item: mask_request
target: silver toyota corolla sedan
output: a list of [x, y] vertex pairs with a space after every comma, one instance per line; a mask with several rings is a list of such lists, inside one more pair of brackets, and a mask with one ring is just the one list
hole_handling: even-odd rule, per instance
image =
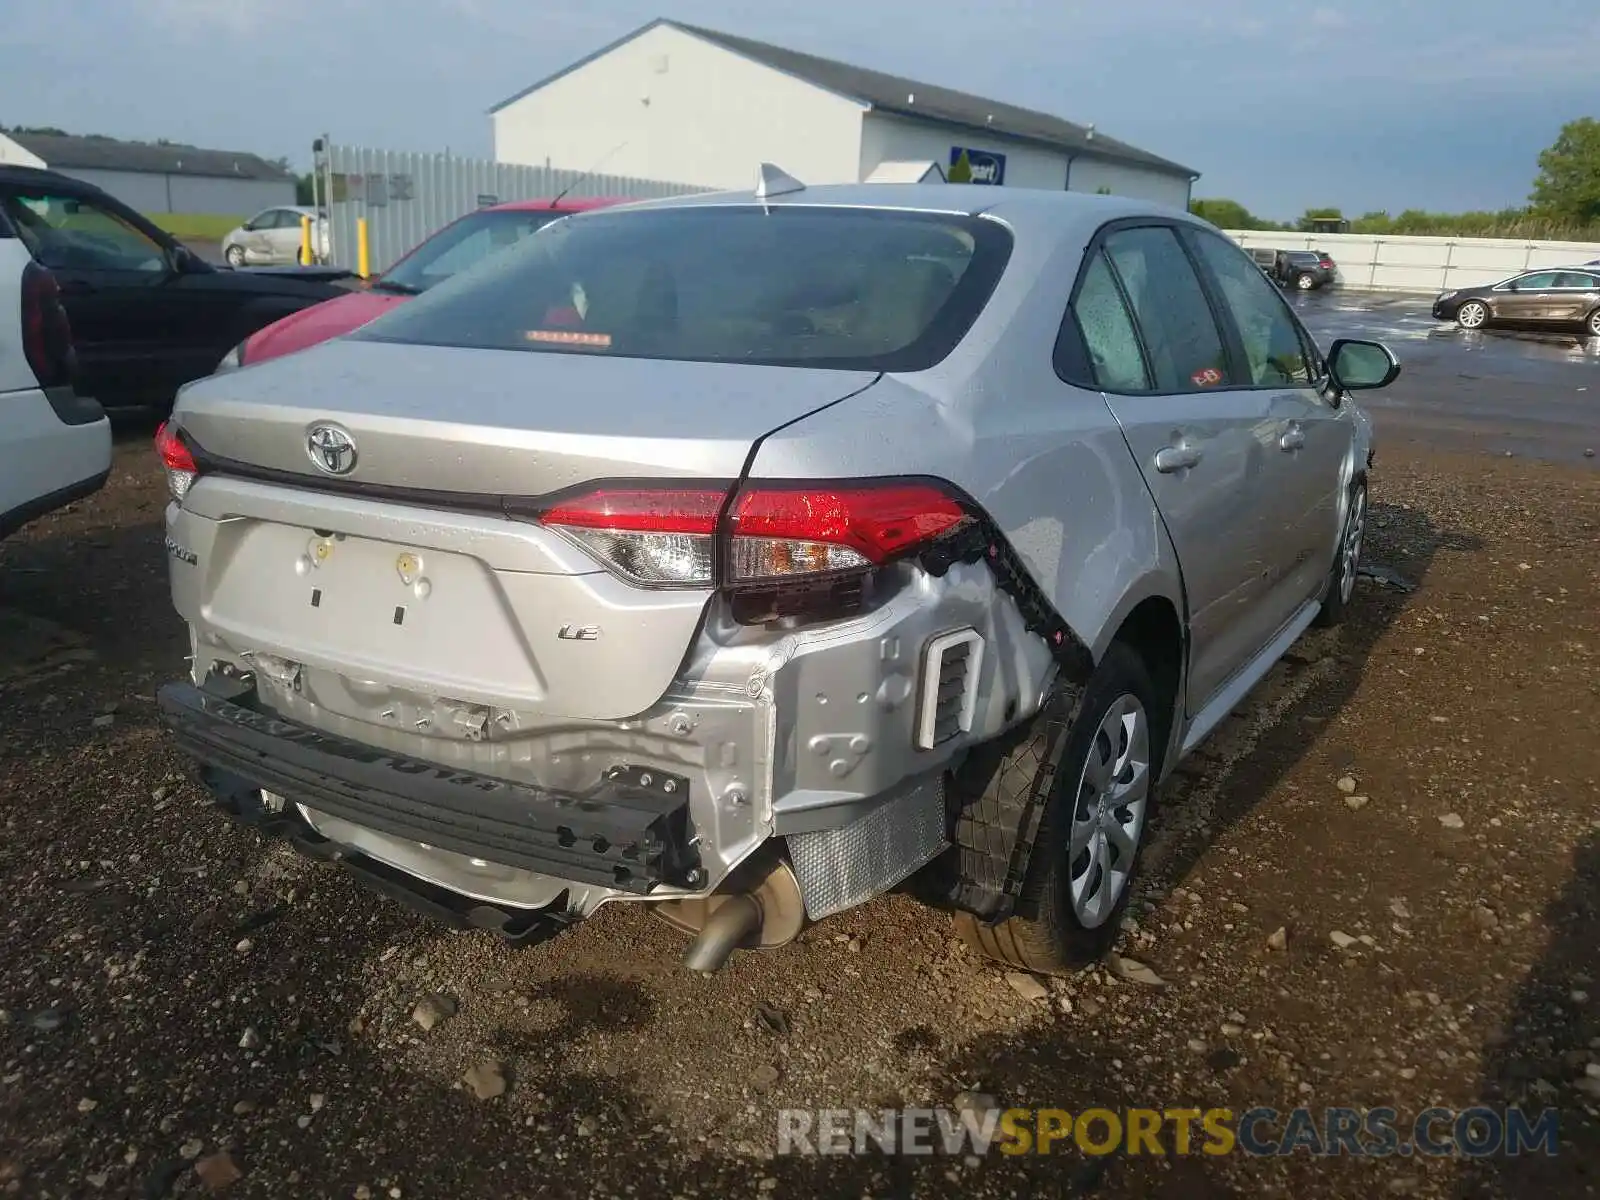
[[689, 934], [688, 964], [714, 970], [737, 947], [768, 947], [899, 884], [955, 912], [966, 938], [996, 959], [1050, 973], [1100, 953], [1115, 934], [1159, 785], [1313, 621], [1336, 622], [1351, 602], [1364, 525], [1371, 428], [1350, 393], [1389, 384], [1400, 368], [1382, 345], [1345, 340], [1323, 353], [1247, 255], [1203, 221], [1130, 199], [1005, 188], [885, 185], [806, 187], [768, 166], [754, 192], [687, 197], [572, 217], [336, 342], [187, 386], [157, 440], [172, 492], [166, 520], [173, 601], [193, 633], [192, 679], [161, 690], [162, 716], [224, 810], [439, 916], [533, 942], [611, 902], [643, 903]]

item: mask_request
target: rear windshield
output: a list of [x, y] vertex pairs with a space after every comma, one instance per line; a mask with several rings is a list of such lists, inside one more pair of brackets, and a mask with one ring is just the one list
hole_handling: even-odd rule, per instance
[[1011, 235], [997, 222], [965, 216], [885, 210], [788, 206], [700, 206], [597, 213], [558, 221], [472, 272], [455, 277], [364, 327], [360, 339], [521, 351], [893, 371], [921, 370], [938, 362], [961, 340], [987, 301], [1011, 251]]
[[527, 236], [562, 216], [559, 211], [535, 210], [480, 211], [458, 220], [424, 242], [385, 273], [380, 282], [404, 290], [425, 291], [497, 252], [510, 248]]

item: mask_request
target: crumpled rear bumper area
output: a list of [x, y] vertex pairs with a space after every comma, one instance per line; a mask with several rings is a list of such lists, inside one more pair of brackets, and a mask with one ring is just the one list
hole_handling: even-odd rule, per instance
[[[644, 896], [660, 886], [691, 889], [705, 878], [688, 831], [689, 782], [661, 771], [617, 767], [586, 793], [566, 793], [423, 761], [348, 741], [280, 717], [259, 704], [252, 680], [213, 672], [202, 684], [172, 683], [159, 690], [159, 712], [179, 746], [202, 765], [204, 781], [224, 808], [238, 818], [256, 816], [261, 791], [293, 797], [320, 812], [384, 833], [464, 855], [492, 855], [497, 862], [564, 879]], [[290, 804], [281, 817], [312, 829]]]

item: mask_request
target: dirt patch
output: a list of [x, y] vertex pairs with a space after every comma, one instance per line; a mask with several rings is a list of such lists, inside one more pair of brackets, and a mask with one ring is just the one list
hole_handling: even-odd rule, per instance
[[[513, 952], [481, 935], [447, 933], [226, 823], [207, 809], [153, 721], [153, 687], [182, 672], [187, 641], [165, 594], [158, 479], [141, 444], [124, 447], [107, 491], [0, 546], [4, 728], [0, 759], [0, 1194], [39, 1197], [198, 1194], [198, 1161], [235, 1196], [1097, 1195], [1178, 1197], [1571, 1196], [1591, 1191], [1600, 1154], [1600, 1104], [1586, 1074], [1600, 1058], [1600, 963], [1594, 934], [1600, 874], [1600, 554], [1600, 480], [1593, 472], [1405, 451], [1381, 460], [1374, 478], [1370, 555], [1418, 586], [1409, 594], [1365, 580], [1349, 625], [1305, 640], [1168, 789], [1148, 869], [1119, 949], [1163, 981], [1095, 967], [1030, 1001], [956, 942], [945, 918], [896, 895], [823, 923], [781, 953], [742, 957], [709, 981], [677, 969], [683, 939], [642, 912], [617, 906], [543, 947]], [[779, 1108], [951, 1104], [963, 1093], [1062, 1108], [1392, 1106], [1407, 1120], [1427, 1106], [1519, 1103], [1560, 1110], [1560, 1155], [1553, 1159], [1211, 1157], [773, 1159]], [[455, 1004], [426, 1031], [413, 1015], [433, 995]]]

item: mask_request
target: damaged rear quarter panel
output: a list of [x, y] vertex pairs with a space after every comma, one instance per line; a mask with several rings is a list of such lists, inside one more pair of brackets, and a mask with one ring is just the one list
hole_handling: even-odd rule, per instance
[[1099, 661], [1127, 614], [1145, 598], [1162, 596], [1184, 613], [1178, 563], [1145, 483], [1103, 396], [1064, 384], [1053, 369], [1052, 352], [1081, 254], [1081, 245], [1067, 238], [1058, 253], [1036, 264], [1019, 254], [972, 331], [950, 356], [930, 371], [886, 377], [864, 392], [775, 433], [762, 441], [748, 474], [754, 480], [924, 475], [950, 481], [971, 496], [1005, 535], [1058, 613]]

